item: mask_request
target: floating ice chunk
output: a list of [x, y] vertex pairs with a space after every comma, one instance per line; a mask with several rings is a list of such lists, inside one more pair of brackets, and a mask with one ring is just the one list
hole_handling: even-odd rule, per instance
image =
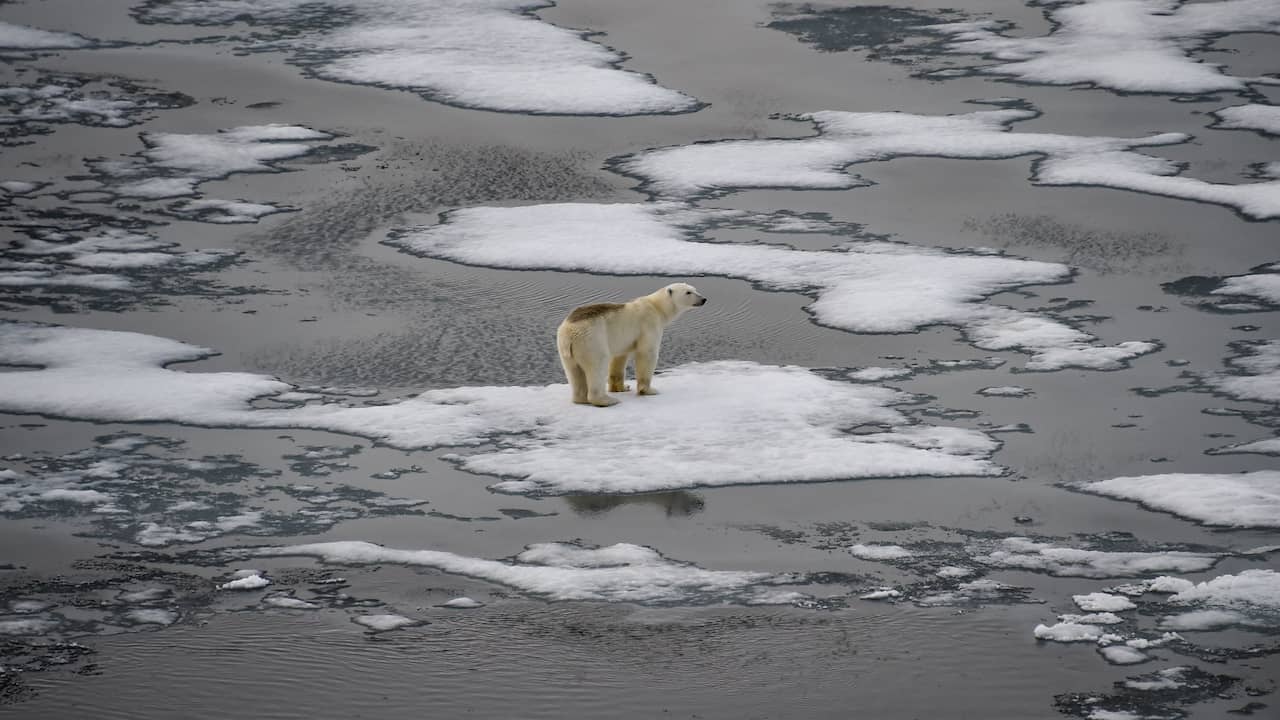
[[1134, 576], [1167, 571], [1188, 572], [1202, 571], [1211, 567], [1220, 559], [1220, 555], [1182, 551], [1146, 552], [1116, 552], [1060, 547], [1034, 541], [1026, 538], [1014, 537], [1003, 540], [996, 551], [973, 558], [979, 562], [997, 567], [1016, 568], [1045, 572], [1056, 576], [1101, 578]]
[[60, 624], [55, 620], [44, 618], [30, 618], [10, 619], [0, 618], [0, 635], [42, 635], [56, 628]]
[[[593, 492], [625, 493], [737, 484], [821, 481], [875, 477], [994, 475], [1002, 471], [987, 459], [998, 445], [984, 434], [972, 430], [916, 425], [890, 405], [909, 399], [896, 391], [829, 380], [803, 368], [765, 366], [737, 360], [689, 365], [665, 372], [659, 380], [668, 391], [659, 397], [628, 400], [606, 412], [569, 403], [567, 386], [461, 388], [434, 390], [396, 404], [358, 407], [334, 405], [253, 409], [249, 400], [291, 390], [290, 386], [267, 377], [242, 373], [185, 373], [165, 368], [170, 363], [207, 357], [211, 351], [173, 341], [131, 333], [0, 323], [0, 364], [46, 366], [39, 371], [0, 372], [0, 409], [103, 421], [165, 421], [207, 426], [306, 427], [369, 437], [403, 448], [498, 444], [498, 448], [451, 456], [465, 470], [511, 478], [493, 487], [502, 492], [550, 494]], [[687, 442], [672, 440], [669, 420], [676, 415], [698, 425], [698, 433]], [[892, 429], [858, 436], [843, 430], [869, 423]], [[147, 525], [138, 541], [158, 541], [166, 532]], [[803, 459], [774, 452], [783, 446], [804, 446]], [[756, 436], [773, 438], [770, 444], [743, 442]], [[740, 393], [744, 382], [755, 388], [750, 396]]]
[[871, 560], [898, 560], [916, 557], [916, 553], [898, 545], [873, 545], [855, 544], [849, 548], [849, 552], [860, 559]]
[[395, 614], [372, 614], [370, 615], [360, 615], [352, 618], [352, 621], [367, 628], [373, 633], [389, 632], [401, 628], [425, 624], [421, 621]]
[[1164, 133], [1141, 138], [1093, 137], [1043, 133], [1010, 133], [1012, 123], [1037, 117], [1037, 111], [1017, 107], [944, 116], [931, 116], [894, 112], [863, 113], [824, 111], [797, 116], [816, 125], [817, 136], [792, 139], [735, 140], [653, 149], [619, 159], [615, 165], [623, 172], [641, 178], [648, 189], [665, 196], [682, 197], [751, 188], [846, 189], [867, 184], [848, 173], [853, 164], [911, 156], [931, 156], [964, 159], [1004, 159], [1035, 154], [1041, 158], [1032, 168], [1032, 182], [1041, 185], [1084, 185], [1108, 187], [1228, 206], [1257, 221], [1280, 216], [1280, 180], [1230, 185], [1177, 176], [1183, 167], [1171, 161], [1134, 152], [1135, 148], [1185, 143], [1190, 137], [1180, 133]]
[[94, 41], [76, 34], [44, 30], [0, 21], [0, 48], [12, 49], [40, 50], [85, 48], [94, 45]]
[[1094, 625], [1111, 625], [1123, 623], [1125, 619], [1111, 612], [1093, 612], [1085, 614], [1065, 614], [1057, 616], [1060, 622], [1068, 623]]
[[1170, 594], [1179, 593], [1194, 587], [1194, 583], [1186, 579], [1167, 576], [1162, 576], [1146, 581], [1147, 592]]
[[902, 593], [896, 589], [885, 587], [859, 595], [859, 598], [865, 600], [883, 600], [892, 599], [900, 597]]
[[1157, 672], [1153, 675], [1138, 677], [1146, 679], [1128, 679], [1123, 683], [1124, 687], [1145, 692], [1171, 690], [1186, 686], [1185, 676], [1191, 667], [1186, 666], [1175, 666]]
[[203, 199], [183, 201], [170, 207], [169, 212], [178, 216], [219, 224], [253, 223], [265, 216], [289, 211], [290, 208], [268, 204], [210, 198]]
[[484, 606], [482, 602], [464, 596], [462, 597], [454, 598], [442, 604], [441, 607], [460, 609], [472, 609]]
[[304, 141], [329, 140], [333, 138], [331, 134], [296, 125], [270, 124], [254, 126], [242, 126], [210, 134], [143, 133], [143, 141], [149, 148], [141, 154], [151, 166], [179, 171], [201, 179], [223, 178], [236, 173], [256, 173], [277, 171], [273, 163], [306, 155], [315, 148]]
[[1212, 3], [1176, 3], [1165, 0], [1084, 0], [1075, 3], [1049, 5], [1046, 11], [1053, 29], [1045, 36], [1008, 37], [999, 33], [1000, 26], [992, 22], [963, 22], [934, 25], [930, 30], [951, 36], [950, 52], [982, 55], [995, 61], [974, 70], [1027, 83], [1058, 85], [1088, 84], [1125, 92], [1151, 92], [1195, 95], [1223, 91], [1242, 91], [1260, 78], [1239, 78], [1222, 73], [1223, 66], [1190, 57], [1214, 37], [1228, 33], [1280, 31], [1280, 11], [1272, 0], [1230, 0]]
[[149, 624], [163, 626], [171, 625], [176, 622], [179, 616], [177, 612], [165, 609], [145, 608], [129, 610], [124, 616], [126, 620], [136, 624]]
[[170, 589], [159, 587], [153, 587], [134, 591], [125, 592], [119, 595], [118, 599], [122, 602], [131, 604], [156, 601], [169, 596], [171, 593]]
[[8, 271], [0, 270], [0, 287], [74, 287], [108, 291], [128, 290], [134, 284], [127, 278], [115, 275], [95, 273], [69, 273], [40, 270], [20, 270]]
[[40, 187], [40, 183], [12, 180], [0, 182], [0, 188], [7, 192], [6, 193], [14, 195], [23, 195], [32, 192]]
[[990, 397], [1025, 397], [1034, 393], [1028, 388], [1017, 386], [994, 386], [992, 387], [985, 387], [977, 391], [977, 394]]
[[42, 612], [53, 607], [53, 603], [45, 601], [29, 600], [13, 600], [8, 603], [8, 608], [9, 612], [20, 614], [26, 614]]
[[1037, 639], [1058, 642], [1075, 642], [1088, 641], [1093, 642], [1102, 637], [1104, 630], [1098, 626], [1065, 622], [1060, 622], [1050, 626], [1039, 624], [1034, 629], [1034, 635]]
[[290, 596], [280, 595], [274, 595], [263, 599], [263, 604], [268, 606], [286, 609], [296, 609], [303, 610], [320, 609], [319, 605], [314, 603]]
[[219, 585], [216, 587], [220, 590], [256, 590], [270, 585], [270, 581], [256, 572], [249, 574]]
[[959, 566], [945, 566], [938, 569], [935, 574], [939, 577], [944, 578], [958, 578], [972, 576], [975, 572], [973, 569]]
[[965, 605], [978, 605], [990, 603], [1025, 602], [1029, 589], [986, 579], [980, 579], [959, 584], [954, 590], [933, 593], [916, 599], [915, 604], [926, 607]]
[[363, 542], [331, 542], [251, 550], [259, 556], [312, 556], [329, 563], [348, 565], [397, 564], [435, 568], [440, 571], [483, 579], [547, 599], [661, 604], [756, 603], [763, 597], [776, 598], [776, 602], [789, 603], [797, 597], [794, 593], [766, 595], [769, 586], [788, 582], [794, 578], [760, 572], [707, 570], [667, 559], [650, 549], [624, 543], [595, 549], [557, 543], [535, 545], [511, 562], [472, 558], [442, 551], [393, 549]]
[[909, 377], [913, 374], [912, 370], [908, 368], [874, 367], [867, 367], [847, 373], [847, 377], [853, 380], [861, 382], [876, 382], [893, 379], [898, 379]]
[[277, 26], [288, 31], [278, 38], [263, 34], [262, 45], [294, 51], [311, 73], [328, 80], [406, 89], [443, 103], [493, 110], [547, 114], [628, 115], [682, 112], [698, 109], [699, 103], [690, 97], [656, 85], [649, 76], [617, 68], [625, 56], [587, 39], [587, 34], [542, 22], [532, 11], [552, 5], [545, 0], [330, 0], [221, 0], [164, 0], [144, 5], [138, 12], [144, 22], [230, 24], [250, 17], [256, 26]]
[[1168, 512], [1209, 525], [1240, 527], [1280, 527], [1280, 471], [1263, 471], [1229, 474], [1208, 474], [1178, 473], [1116, 478], [1076, 486], [1088, 492], [1138, 502], [1147, 507]]
[[56, 488], [44, 492], [39, 495], [39, 499], [45, 501], [58, 501], [89, 505], [107, 503], [113, 500], [112, 496], [103, 493], [95, 490], [81, 490], [61, 488]]
[[1089, 612], [1118, 612], [1133, 609], [1137, 606], [1126, 597], [1099, 592], [1073, 596], [1073, 602], [1082, 610]]
[[1176, 604], [1205, 604], [1210, 606], [1264, 612], [1280, 612], [1280, 572], [1267, 569], [1251, 569], [1232, 575], [1222, 575], [1182, 590], [1169, 598], [1168, 602]]
[[1215, 127], [1221, 128], [1254, 130], [1273, 135], [1280, 135], [1280, 106], [1255, 104], [1244, 104], [1215, 111], [1211, 114], [1219, 119]]
[[1099, 647], [1098, 651], [1109, 663], [1117, 665], [1126, 665], [1137, 664], [1149, 661], [1151, 657], [1137, 649], [1124, 645], [1109, 645], [1107, 646]]
[[[992, 294], [1026, 285], [1061, 282], [1070, 275], [1064, 265], [1004, 257], [952, 252], [885, 242], [853, 243], [835, 251], [800, 251], [774, 246], [695, 241], [715, 213], [672, 202], [633, 204], [548, 204], [520, 207], [477, 207], [447, 213], [439, 224], [396, 231], [385, 241], [413, 253], [472, 265], [531, 270], [546, 269], [632, 275], [715, 275], [747, 279], [773, 290], [806, 292], [816, 298], [809, 309], [820, 323], [855, 332], [908, 332], [931, 325], [948, 324], [960, 327], [977, 346], [990, 350], [1019, 350], [1034, 354], [1026, 368], [1046, 371], [1070, 366], [1118, 370], [1126, 360], [1158, 349], [1153, 342], [1126, 342], [1114, 347], [1097, 347], [1091, 335], [1049, 318], [979, 301]], [[599, 227], [610, 227], [612, 232], [601, 235]]]
[[1241, 612], [1232, 610], [1212, 609], [1207, 609], [1188, 612], [1163, 618], [1160, 622], [1160, 627], [1167, 630], [1184, 631], [1204, 631], [1220, 629], [1226, 627], [1240, 625], [1246, 626], [1253, 624], [1248, 616]]
[[1230, 373], [1213, 373], [1202, 376], [1203, 380], [1216, 391], [1236, 399], [1275, 403], [1280, 401], [1280, 340], [1233, 344], [1242, 354], [1227, 360], [1227, 365], [1236, 372]]

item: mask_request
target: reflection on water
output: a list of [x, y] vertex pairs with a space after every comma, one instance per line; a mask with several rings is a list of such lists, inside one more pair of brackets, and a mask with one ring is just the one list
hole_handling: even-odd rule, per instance
[[666, 516], [687, 516], [702, 512], [705, 502], [699, 494], [684, 491], [633, 495], [599, 495], [567, 496], [563, 498], [576, 514], [583, 515], [592, 515], [604, 513], [623, 505], [653, 505], [663, 509]]

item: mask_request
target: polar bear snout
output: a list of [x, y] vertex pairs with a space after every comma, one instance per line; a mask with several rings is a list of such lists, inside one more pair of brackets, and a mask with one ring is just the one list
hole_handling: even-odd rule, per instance
[[699, 297], [699, 298], [695, 304], [695, 306], [701, 306], [705, 305], [708, 301], [706, 297]]

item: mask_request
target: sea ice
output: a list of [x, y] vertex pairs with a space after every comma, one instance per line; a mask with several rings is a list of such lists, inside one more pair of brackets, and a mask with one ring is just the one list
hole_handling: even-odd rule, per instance
[[1104, 630], [1099, 626], [1064, 622], [1060, 622], [1050, 626], [1039, 624], [1034, 629], [1034, 636], [1038, 639], [1059, 642], [1075, 642], [1088, 641], [1093, 642], [1102, 637]]
[[878, 382], [886, 380], [899, 379], [910, 377], [914, 372], [908, 368], [874, 367], [866, 367], [854, 371], [850, 371], [847, 375], [851, 380], [862, 382]]
[[797, 581], [790, 576], [759, 572], [705, 570], [692, 565], [671, 560], [648, 548], [624, 543], [596, 549], [558, 543], [535, 544], [509, 562], [473, 558], [442, 551], [392, 549], [364, 542], [347, 541], [269, 548], [255, 548], [250, 551], [259, 556], [310, 556], [328, 563], [347, 565], [397, 564], [432, 568], [447, 573], [468, 576], [511, 587], [525, 593], [553, 600], [569, 600], [693, 605], [725, 602], [787, 604], [800, 597], [797, 593], [780, 593], [771, 586]]
[[992, 566], [1045, 572], [1054, 576], [1100, 578], [1133, 576], [1170, 571], [1183, 572], [1197, 572], [1210, 568], [1220, 559], [1220, 555], [1182, 551], [1144, 552], [1117, 552], [1060, 547], [1019, 537], [1005, 538], [993, 552], [973, 557], [976, 561]]
[[822, 111], [795, 116], [813, 123], [818, 134], [803, 138], [732, 140], [653, 149], [616, 160], [618, 170], [642, 179], [645, 189], [666, 197], [687, 197], [750, 188], [847, 189], [867, 184], [847, 171], [854, 164], [912, 156], [966, 159], [1003, 159], [1033, 155], [1039, 158], [1032, 166], [1032, 182], [1048, 186], [1101, 186], [1228, 206], [1256, 221], [1280, 216], [1280, 179], [1231, 185], [1178, 176], [1184, 167], [1168, 160], [1136, 152], [1136, 148], [1184, 143], [1191, 138], [1183, 133], [1161, 133], [1142, 138], [1094, 137], [1044, 133], [1009, 132], [1011, 124], [1040, 116], [1037, 111], [1025, 108], [1006, 108], [943, 116], [920, 115], [898, 112], [860, 112]]
[[1233, 575], [1222, 575], [1177, 592], [1168, 599], [1170, 604], [1195, 605], [1211, 608], [1237, 610], [1276, 624], [1280, 619], [1280, 572], [1268, 569], [1249, 569]]
[[1168, 512], [1206, 524], [1215, 526], [1280, 528], [1280, 471], [1263, 470], [1233, 474], [1175, 473], [1119, 478], [1081, 484], [1076, 487], [1087, 492], [1138, 502], [1147, 507]]
[[1280, 135], [1280, 106], [1256, 104], [1245, 104], [1217, 110], [1212, 113], [1218, 120], [1217, 124], [1212, 127], [1220, 128], [1254, 130], [1273, 135]]
[[86, 48], [95, 45], [94, 41], [79, 35], [62, 32], [49, 31], [0, 21], [0, 48], [33, 50], [70, 49]]
[[387, 632], [410, 626], [421, 625], [422, 621], [395, 614], [372, 614], [352, 617], [352, 621], [365, 627], [374, 633]]
[[546, 0], [218, 0], [158, 0], [139, 7], [138, 16], [143, 22], [156, 22], [229, 25], [249, 18], [257, 28], [278, 27], [286, 31], [277, 37], [263, 33], [258, 46], [290, 50], [309, 73], [328, 80], [397, 88], [417, 92], [429, 100], [482, 109], [543, 114], [628, 115], [686, 112], [701, 106], [689, 96], [656, 85], [648, 75], [619, 69], [623, 54], [587, 39], [588, 33], [558, 27], [540, 20], [533, 12], [552, 5]]
[[442, 604], [441, 607], [460, 609], [472, 609], [481, 607], [485, 604], [469, 597], [464, 596], [462, 597], [454, 598]]
[[1098, 652], [1110, 663], [1117, 665], [1126, 665], [1137, 664], [1149, 661], [1151, 657], [1137, 649], [1124, 645], [1106, 645], [1098, 648]]
[[950, 53], [982, 55], [993, 62], [974, 69], [979, 72], [1006, 77], [1025, 83], [1060, 85], [1088, 84], [1124, 92], [1145, 92], [1196, 95], [1222, 91], [1246, 91], [1250, 82], [1272, 82], [1265, 78], [1237, 77], [1225, 74], [1222, 65], [1191, 57], [1219, 35], [1246, 32], [1280, 32], [1280, 8], [1271, 0], [1228, 0], [1210, 3], [1185, 3], [1174, 0], [1083, 0], [1068, 3], [1044, 2], [1052, 29], [1044, 36], [1007, 36], [1001, 33], [1007, 26], [994, 21], [962, 22], [933, 25], [929, 30], [951, 36]]
[[286, 609], [295, 609], [308, 610], [321, 608], [318, 604], [285, 595], [274, 595], [263, 599], [263, 604], [268, 606]]
[[850, 553], [861, 559], [870, 560], [897, 560], [915, 557], [916, 553], [897, 545], [873, 545], [855, 544], [849, 548]]
[[1034, 393], [1029, 388], [1018, 386], [994, 386], [992, 387], [985, 387], [977, 391], [977, 394], [992, 397], [1025, 397]]
[[216, 586], [220, 590], [230, 590], [234, 591], [247, 590], [256, 590], [267, 586], [271, 584], [270, 580], [254, 572], [253, 574], [249, 574]]
[[958, 325], [976, 346], [990, 350], [1019, 350], [1033, 354], [1026, 369], [1053, 370], [1068, 367], [1119, 369], [1131, 358], [1157, 350], [1157, 344], [1133, 340], [1111, 347], [1093, 345], [1093, 336], [1048, 317], [981, 302], [989, 295], [1027, 285], [1062, 282], [1070, 276], [1064, 265], [989, 255], [946, 251], [887, 242], [855, 242], [833, 251], [800, 251], [777, 246], [697, 241], [708, 225], [726, 222], [725, 211], [707, 210], [676, 202], [629, 204], [548, 204], [519, 207], [476, 207], [446, 213], [439, 224], [396, 231], [386, 242], [415, 254], [473, 265], [531, 270], [542, 269], [629, 275], [715, 275], [747, 279], [773, 290], [806, 292], [816, 298], [809, 309], [821, 324], [864, 333], [910, 332], [934, 324]]
[[7, 635], [41, 635], [57, 627], [59, 623], [55, 620], [40, 618], [30, 618], [8, 619], [0, 618], [0, 636]]
[[178, 613], [170, 610], [150, 608], [140, 608], [131, 610], [125, 613], [125, 619], [137, 624], [147, 624], [163, 626], [171, 625], [178, 620]]
[[1073, 602], [1082, 610], [1088, 612], [1118, 612], [1133, 609], [1137, 606], [1126, 597], [1099, 592], [1073, 596]]
[[[653, 398], [630, 398], [608, 411], [569, 404], [567, 386], [467, 387], [430, 391], [395, 404], [355, 407], [335, 404], [281, 408], [252, 408], [250, 400], [292, 390], [289, 385], [264, 376], [241, 373], [186, 373], [165, 366], [208, 357], [212, 351], [174, 341], [133, 333], [0, 322], [0, 364], [44, 366], [42, 370], [0, 372], [0, 410], [104, 421], [131, 422], [164, 421], [206, 426], [313, 428], [368, 437], [402, 448], [497, 445], [493, 448], [450, 456], [465, 470], [511, 478], [493, 486], [502, 492], [548, 494], [593, 492], [628, 493], [718, 485], [837, 480], [870, 477], [994, 475], [1003, 471], [987, 459], [998, 446], [990, 437], [972, 430], [915, 424], [891, 406], [910, 397], [893, 390], [829, 380], [804, 368], [767, 366], [737, 361], [692, 364], [667, 371], [658, 378], [666, 393]], [[679, 416], [698, 428], [685, 442], [670, 435], [670, 417]], [[844, 431], [868, 423], [886, 428], [879, 432], [853, 435]], [[804, 458], [777, 451], [779, 447], [806, 447]], [[750, 396], [740, 393], [744, 382], [754, 388]], [[770, 443], [743, 442], [758, 437], [772, 438]]]

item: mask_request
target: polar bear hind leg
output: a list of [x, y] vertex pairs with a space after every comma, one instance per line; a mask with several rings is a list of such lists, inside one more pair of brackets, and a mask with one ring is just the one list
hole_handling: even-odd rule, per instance
[[613, 357], [610, 365], [608, 381], [608, 392], [625, 392], [629, 390], [629, 386], [625, 384], [625, 370], [628, 358], [628, 354], [624, 353]]
[[573, 360], [570, 358], [561, 357], [565, 374], [572, 388], [572, 392], [573, 402], [577, 404], [588, 404], [588, 388], [586, 376], [582, 368]]

